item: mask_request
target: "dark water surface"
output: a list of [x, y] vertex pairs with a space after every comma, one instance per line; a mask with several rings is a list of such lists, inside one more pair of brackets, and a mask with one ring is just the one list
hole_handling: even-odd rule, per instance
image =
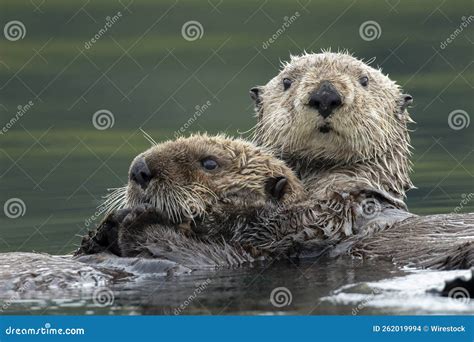
[[[351, 313], [352, 307], [348, 305], [335, 305], [327, 301], [320, 301], [321, 297], [330, 295], [331, 291], [349, 283], [375, 281], [388, 277], [403, 275], [404, 273], [389, 263], [364, 263], [347, 260], [320, 260], [316, 262], [307, 262], [293, 263], [288, 261], [276, 262], [271, 265], [255, 265], [251, 267], [236, 269], [226, 269], [214, 271], [199, 271], [179, 276], [142, 276], [136, 279], [118, 280], [107, 285], [103, 292], [103, 306], [98, 301], [99, 295], [94, 293], [94, 287], [75, 288], [62, 290], [58, 289], [37, 295], [23, 294], [25, 302], [17, 302], [10, 304], [5, 312], [14, 313], [29, 310], [33, 313], [50, 314], [66, 313], [71, 314], [109, 314], [113, 313], [130, 314], [244, 314], [252, 313], [263, 314], [316, 314], [322, 312], [328, 314]], [[287, 288], [280, 291], [280, 296], [272, 295], [274, 288]], [[366, 313], [378, 312], [372, 309], [366, 309]], [[274, 298], [276, 307], [269, 298]]]
[[79, 282], [69, 281], [65, 287], [51, 282], [48, 289], [39, 289], [40, 281], [33, 285], [27, 282], [17, 291], [1, 292], [3, 314], [77, 314], [166, 315], [221, 315], [225, 314], [292, 315], [344, 314], [348, 315], [395, 314], [474, 314], [474, 304], [463, 297], [457, 299], [440, 297], [436, 292], [442, 289], [444, 282], [459, 276], [468, 277], [471, 271], [446, 271], [442, 272], [402, 270], [387, 261], [362, 261], [347, 259], [321, 259], [296, 262], [288, 261], [278, 261], [271, 264], [257, 264], [246, 268], [195, 271], [190, 274], [165, 275], [161, 273], [145, 274], [129, 277], [120, 276], [111, 281], [104, 282], [100, 277], [92, 276], [85, 277]]
[[[250, 129], [255, 124], [248, 92], [249, 87], [264, 83], [277, 73], [279, 61], [304, 51], [318, 51], [322, 48], [348, 49], [360, 58], [377, 57], [376, 63], [416, 99], [411, 112], [417, 124], [413, 125], [414, 167], [413, 179], [418, 189], [409, 192], [407, 201], [412, 212], [421, 214], [473, 211], [474, 175], [474, 124], [469, 124], [473, 111], [473, 22], [455, 32], [472, 12], [472, 2], [412, 1], [340, 1], [304, 2], [282, 1], [262, 2], [247, 1], [205, 2], [136, 0], [124, 7], [123, 2], [47, 1], [37, 7], [29, 1], [3, 0], [0, 6], [1, 27], [14, 20], [22, 21], [26, 31], [23, 39], [12, 41], [0, 35], [0, 128], [7, 127], [0, 136], [0, 203], [2, 207], [11, 199], [20, 199], [20, 217], [12, 218], [0, 209], [0, 252], [33, 251], [65, 255], [75, 248], [81, 235], [100, 218], [94, 211], [108, 188], [121, 186], [126, 182], [128, 165], [134, 156], [149, 146], [139, 129], [143, 128], [158, 141], [170, 138], [198, 111], [197, 119], [185, 130], [186, 134], [197, 131], [224, 132], [235, 136]], [[355, 305], [320, 300], [345, 284], [380, 280], [405, 273], [388, 264], [345, 261], [296, 265], [282, 262], [270, 267], [232, 270], [115, 284], [114, 306], [100, 307], [88, 305], [86, 301], [55, 298], [47, 312], [56, 313], [170, 313], [192, 295], [199, 283], [209, 278], [211, 282], [182, 313], [277, 313], [281, 311], [269, 303], [270, 292], [279, 285], [290, 289], [293, 297], [291, 305], [280, 310], [295, 313], [350, 313]], [[194, 41], [184, 39], [181, 32], [183, 23], [197, 20], [203, 27], [203, 37]], [[366, 21], [376, 21], [380, 27], [380, 38], [369, 41], [360, 38], [359, 28]], [[100, 110], [111, 111], [114, 124], [102, 131], [94, 127], [93, 114]], [[85, 46], [119, 10], [122, 16], [91, 46]], [[6, 126], [17, 114], [18, 106], [26, 106], [30, 101], [34, 104], [11, 125]], [[394, 309], [369, 307], [367, 313], [399, 312]], [[276, 33], [297, 11], [298, 16], [282, 34]], [[448, 119], [453, 111], [462, 120], [456, 124]], [[19, 312], [20, 306], [15, 305], [5, 312]], [[268, 44], [269, 39], [276, 34], [275, 42]], [[27, 302], [24, 307], [36, 310]], [[444, 43], [453, 34], [452, 42]]]

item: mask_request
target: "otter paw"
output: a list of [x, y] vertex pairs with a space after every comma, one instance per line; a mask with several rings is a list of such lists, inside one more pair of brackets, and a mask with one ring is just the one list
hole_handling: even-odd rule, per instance
[[110, 221], [112, 221], [117, 224], [120, 225], [126, 217], [132, 210], [131, 208], [124, 208], [116, 211], [109, 215], [110, 217]]
[[95, 230], [89, 230], [87, 235], [83, 236], [80, 247], [74, 254], [77, 255], [102, 253], [100, 252], [108, 251], [119, 256], [120, 252], [117, 245], [118, 237], [118, 228], [120, 224], [129, 212], [132, 209], [122, 209], [113, 212], [107, 215]]
[[145, 204], [137, 206], [131, 209], [123, 219], [121, 223], [121, 228], [129, 231], [133, 231], [140, 230], [150, 225], [160, 223], [164, 223], [165, 220], [163, 216], [158, 212], [156, 208], [149, 204]]

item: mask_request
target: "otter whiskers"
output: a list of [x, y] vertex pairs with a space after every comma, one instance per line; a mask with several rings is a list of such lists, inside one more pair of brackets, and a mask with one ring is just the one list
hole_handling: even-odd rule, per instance
[[146, 132], [141, 128], [140, 129], [140, 130], [147, 141], [150, 142], [151, 145], [154, 146], [158, 145], [158, 143], [152, 138], [150, 134]]
[[[149, 203], [159, 210], [165, 213], [172, 222], [181, 222], [187, 219], [194, 221], [194, 219], [203, 213], [207, 207], [217, 200], [217, 195], [202, 184], [192, 184], [187, 186], [183, 186], [176, 184], [161, 185], [160, 188], [155, 190], [156, 195], [150, 198]], [[140, 204], [137, 200], [131, 198], [130, 203], [135, 205]], [[174, 189], [171, 191], [168, 189]]]
[[116, 188], [110, 188], [106, 190], [111, 192], [103, 197], [105, 199], [103, 203], [98, 206], [98, 208], [104, 208], [106, 213], [110, 213], [111, 212], [125, 207], [127, 202], [126, 200], [127, 192], [127, 186]]

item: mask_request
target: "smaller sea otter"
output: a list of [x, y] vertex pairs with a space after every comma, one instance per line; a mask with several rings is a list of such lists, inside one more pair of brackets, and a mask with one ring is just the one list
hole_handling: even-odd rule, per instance
[[[279, 210], [284, 210], [295, 205], [301, 206], [307, 196], [299, 181], [293, 173], [284, 163], [244, 140], [231, 139], [221, 136], [194, 135], [154, 146], [136, 157], [132, 163], [129, 172], [129, 179], [125, 199], [126, 207], [133, 208], [124, 220], [118, 235], [121, 255], [133, 256], [146, 254], [141, 246], [158, 236], [161, 242], [164, 236], [168, 249], [173, 242], [177, 246], [183, 243], [183, 236], [212, 240], [227, 241], [233, 245], [243, 246], [250, 237], [245, 235], [250, 230], [258, 235], [264, 232], [258, 227], [263, 224], [265, 218], [275, 216]], [[198, 251], [198, 241], [194, 239], [194, 244], [185, 249], [192, 254]], [[155, 240], [152, 254], [156, 256], [157, 245]], [[153, 226], [145, 231], [141, 231], [147, 224]], [[169, 232], [168, 226], [174, 227], [174, 231]]]
[[[173, 261], [215, 260], [217, 264], [223, 263], [239, 264], [254, 257], [298, 254], [305, 251], [317, 254], [332, 243], [352, 235], [355, 224], [365, 226], [379, 221], [381, 216], [364, 217], [360, 204], [364, 200], [357, 191], [329, 200], [313, 201], [291, 169], [263, 149], [243, 140], [226, 138], [221, 136], [194, 135], [154, 146], [136, 157], [129, 170], [129, 181], [127, 187], [116, 192], [109, 203], [110, 209], [126, 208], [113, 212], [103, 221], [98, 230], [84, 237], [79, 254], [97, 253], [105, 249], [122, 256], [144, 256], [165, 257]], [[389, 222], [394, 206], [386, 205], [380, 208]], [[193, 260], [192, 255], [201, 255]]]
[[[474, 214], [418, 217], [384, 202], [377, 191], [371, 193], [366, 190], [343, 193], [329, 200], [314, 200], [303, 188], [301, 183], [283, 162], [273, 157], [264, 150], [242, 140], [196, 135], [154, 146], [135, 158], [129, 170], [129, 182], [125, 190], [119, 190], [110, 205], [123, 208], [108, 215], [96, 232], [92, 232], [84, 238], [78, 254], [91, 254], [106, 250], [121, 256], [165, 259], [190, 268], [240, 265], [260, 259], [285, 257], [351, 254], [356, 256], [388, 258], [401, 265], [450, 269], [474, 266], [473, 250], [474, 246]], [[380, 226], [385, 228], [376, 234]]]
[[[243, 140], [226, 138], [221, 136], [194, 135], [154, 146], [135, 158], [129, 170], [129, 182], [126, 188], [117, 191], [108, 203], [111, 210], [121, 208], [107, 216], [96, 232], [91, 232], [84, 238], [78, 254], [96, 253], [106, 249], [117, 255], [132, 256], [160, 257], [188, 265], [192, 263], [211, 265], [241, 264], [256, 257], [300, 254], [298, 253], [319, 254], [329, 246], [353, 234], [354, 226], [364, 226], [377, 225], [383, 219], [383, 224], [412, 215], [396, 211], [394, 206], [382, 204], [377, 215], [365, 215], [363, 205], [367, 195], [358, 192], [344, 193], [328, 200], [313, 201], [303, 188], [302, 184], [288, 167], [263, 149]], [[379, 194], [374, 192], [371, 199], [376, 199]]]

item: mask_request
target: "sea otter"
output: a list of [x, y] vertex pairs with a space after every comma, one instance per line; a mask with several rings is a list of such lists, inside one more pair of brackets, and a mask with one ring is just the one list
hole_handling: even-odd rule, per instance
[[[180, 149], [186, 151], [186, 163], [197, 166], [197, 146], [204, 150], [213, 144], [238, 146], [235, 141], [197, 136], [155, 147], [137, 157], [131, 167], [129, 186], [113, 197], [113, 203], [132, 208], [111, 215], [96, 232], [85, 238], [82, 251], [101, 249], [106, 245], [115, 246], [115, 253], [126, 255], [165, 256], [172, 259], [195, 254], [215, 254], [217, 263], [225, 263], [226, 256], [213, 251], [225, 249], [212, 243], [218, 240], [225, 242], [225, 248], [237, 247], [237, 254], [243, 251], [254, 256], [278, 254], [291, 255], [317, 255], [329, 250], [331, 255], [348, 254], [390, 258], [401, 265], [411, 264], [423, 267], [452, 268], [467, 267], [473, 263], [469, 259], [471, 244], [444, 238], [466, 227], [473, 227], [473, 215], [460, 215], [420, 218], [408, 212], [403, 201], [406, 191], [412, 187], [410, 179], [410, 149], [407, 125], [411, 120], [406, 109], [412, 101], [411, 96], [402, 94], [398, 86], [381, 72], [346, 54], [323, 53], [292, 58], [280, 74], [265, 86], [252, 89], [259, 117], [255, 137], [256, 142], [284, 159], [302, 180], [306, 194], [275, 209], [274, 202], [252, 200], [244, 206], [242, 200], [232, 202], [222, 211], [215, 198], [227, 199], [227, 190], [217, 197], [212, 190], [208, 201], [202, 202], [206, 194], [202, 192], [192, 197], [180, 190], [178, 196], [168, 197], [174, 192], [169, 186], [192, 180], [207, 181], [198, 169], [190, 169], [183, 164], [165, 166], [182, 172], [164, 172], [171, 178], [153, 178], [158, 173], [156, 159], [177, 162], [173, 157]], [[399, 251], [406, 249], [416, 251], [421, 240], [404, 238], [414, 225], [420, 227], [419, 238], [429, 238], [427, 228], [434, 224], [440, 227], [425, 249], [437, 257], [448, 259], [443, 265]], [[236, 183], [245, 188], [246, 180], [230, 171], [220, 183], [234, 188]], [[143, 177], [134, 173], [145, 166], [146, 188], [137, 187]], [[253, 158], [255, 163], [246, 165], [248, 174], [261, 163], [260, 158]], [[181, 220], [194, 210], [199, 213], [197, 220]], [[229, 158], [229, 163], [242, 153], [240, 145]], [[191, 240], [183, 240], [183, 234], [175, 235], [183, 230]], [[472, 230], [468, 229], [465, 237], [473, 236]], [[385, 242], [373, 247], [374, 241]], [[393, 250], [389, 246], [405, 246]]]
[[[361, 204], [368, 194], [355, 191], [326, 200], [313, 200], [300, 181], [286, 165], [263, 149], [241, 139], [231, 139], [221, 136], [194, 135], [156, 145], [135, 158], [129, 170], [129, 181], [126, 188], [117, 190], [108, 204], [112, 213], [108, 215], [97, 230], [85, 236], [78, 254], [90, 254], [106, 250], [121, 256], [163, 257], [170, 260], [188, 263], [198, 260], [215, 260], [217, 264], [224, 263], [237, 264], [258, 257], [273, 257], [281, 255], [318, 254], [330, 245], [351, 235], [356, 222], [358, 226], [372, 226], [380, 220], [380, 216], [363, 215], [364, 209]], [[380, 209], [385, 218], [391, 217], [395, 221], [411, 215], [405, 212], [400, 214], [392, 204], [383, 203]], [[381, 195], [377, 192], [373, 192], [371, 199]]]
[[412, 121], [406, 109], [414, 101], [410, 95], [402, 94], [399, 86], [380, 71], [345, 53], [324, 52], [317, 54], [305, 54], [301, 56], [292, 56], [290, 61], [284, 65], [280, 73], [265, 85], [252, 88], [250, 93], [255, 102], [258, 121], [254, 133], [254, 139], [257, 143], [273, 150], [275, 154], [287, 162], [300, 177], [316, 199], [327, 198], [335, 192], [349, 192], [355, 189], [368, 189], [380, 191], [386, 199], [403, 209], [405, 192], [413, 187], [409, 174], [411, 169], [409, 136], [407, 124]]
[[[446, 268], [464, 268], [474, 264], [474, 260], [469, 259], [473, 231], [461, 232], [455, 228], [463, 219], [463, 224], [474, 228], [474, 215], [432, 216], [425, 220], [378, 199], [382, 207], [370, 217], [362, 206], [369, 191], [356, 191], [328, 200], [314, 200], [289, 168], [264, 150], [242, 140], [200, 135], [194, 135], [154, 146], [136, 157], [130, 166], [128, 186], [110, 204], [115, 208], [123, 208], [110, 213], [96, 231], [84, 237], [78, 255], [108, 251], [121, 256], [166, 259], [190, 268], [222, 266], [236, 266], [262, 259], [346, 254], [349, 249], [353, 257], [365, 253], [373, 257], [387, 257], [402, 265], [414, 264], [423, 267]], [[427, 253], [416, 256], [406, 251], [420, 251], [420, 239], [406, 241], [399, 238], [409, 234], [413, 226], [424, 227], [419, 238], [426, 238], [424, 249]], [[386, 224], [390, 227], [376, 235], [369, 234], [371, 228]], [[431, 234], [426, 231], [433, 224], [441, 227]], [[436, 258], [448, 257], [445, 263], [431, 262]], [[354, 226], [361, 227], [361, 234], [352, 234]], [[375, 191], [370, 199], [377, 199], [380, 193]], [[453, 238], [462, 235], [466, 240]]]
[[[326, 240], [335, 243], [354, 235], [385, 229], [394, 223], [413, 215], [407, 212], [403, 201], [405, 190], [412, 187], [409, 175], [410, 166], [409, 138], [406, 126], [410, 119], [406, 109], [412, 101], [411, 96], [402, 94], [397, 85], [380, 72], [346, 54], [324, 54], [293, 57], [282, 72], [265, 86], [252, 89], [251, 93], [256, 102], [259, 119], [255, 135], [257, 143], [270, 149], [285, 160], [298, 174], [311, 198], [311, 203], [304, 202], [308, 209], [319, 206], [313, 216], [325, 233]], [[88, 243], [82, 248], [94, 250], [94, 246], [107, 244], [109, 231], [114, 237], [118, 225], [113, 215], [110, 220], [106, 220], [91, 241], [104, 241], [98, 244]], [[134, 188], [129, 185], [126, 192], [123, 188], [112, 196], [111, 203], [132, 207], [143, 202], [134, 200]], [[175, 208], [176, 199], [166, 200], [166, 192], [157, 191], [148, 202], [163, 212], [165, 202]], [[141, 155], [130, 171], [131, 177], [138, 166], [147, 164]], [[203, 206], [199, 201], [194, 204], [196, 211], [203, 211]], [[330, 211], [337, 207], [340, 215], [336, 218]], [[212, 231], [218, 221], [214, 219], [207, 230]], [[119, 254], [118, 243], [109, 247]], [[259, 244], [259, 240], [253, 239], [249, 244]], [[238, 206], [234, 206], [236, 212], [242, 212]], [[190, 171], [183, 178], [191, 177]], [[239, 178], [240, 183], [245, 182], [244, 178]], [[148, 195], [154, 188], [146, 190]], [[184, 203], [184, 211], [189, 211]], [[255, 212], [246, 207], [249, 213]], [[154, 153], [148, 152], [148, 158]]]
[[[292, 57], [283, 67], [279, 74], [263, 86], [251, 88], [250, 94], [254, 102], [258, 119], [253, 138], [259, 144], [271, 149], [291, 166], [302, 180], [306, 189], [316, 200], [333, 198], [339, 193], [352, 192], [355, 188], [363, 192], [380, 191], [380, 196], [374, 203], [375, 208], [382, 203], [392, 203], [402, 212], [407, 210], [403, 202], [406, 191], [413, 187], [409, 174], [411, 170], [409, 131], [407, 125], [412, 121], [406, 109], [414, 99], [409, 95], [403, 94], [399, 86], [383, 73], [346, 53], [325, 52]], [[445, 269], [470, 267], [474, 264], [473, 257], [474, 224], [473, 214], [457, 215], [453, 214], [418, 217], [414, 215], [401, 223], [381, 212], [372, 214], [380, 217], [379, 223], [368, 227], [357, 224], [353, 230], [355, 234], [332, 251], [333, 256], [347, 253], [369, 257], [387, 257], [402, 265], [411, 264], [421, 267], [428, 267]]]

